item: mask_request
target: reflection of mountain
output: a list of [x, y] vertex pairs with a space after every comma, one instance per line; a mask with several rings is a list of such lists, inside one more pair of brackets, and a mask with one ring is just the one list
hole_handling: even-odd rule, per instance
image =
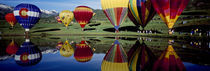
[[19, 65], [24, 66], [28, 66], [35, 65], [41, 61], [42, 55], [41, 51], [31, 42], [29, 41], [24, 42], [22, 45], [21, 45], [19, 49], [16, 53], [15, 58], [16, 63]]
[[121, 45], [120, 44], [117, 39], [116, 41], [115, 39], [115, 42], [106, 54], [102, 63], [101, 67], [101, 71], [129, 71], [128, 66], [127, 56], [123, 48], [119, 46]]
[[155, 56], [152, 52], [147, 46], [145, 43], [140, 44], [140, 42], [138, 41], [136, 41], [135, 45], [132, 47], [128, 53], [129, 67], [130, 71], [141, 71], [141, 70], [146, 71], [150, 71], [153, 69], [151, 69], [153, 64], [155, 60]]
[[91, 60], [93, 55], [93, 51], [91, 49], [89, 45], [87, 45], [86, 41], [82, 40], [84, 41], [82, 41], [78, 44], [76, 45], [75, 54], [74, 52], [74, 57], [77, 61], [82, 62], [87, 62]]
[[63, 57], [68, 57], [72, 56], [73, 53], [74, 55], [74, 49], [69, 43], [67, 39], [60, 49], [60, 55], [65, 56]]
[[167, 47], [166, 49], [157, 60], [154, 64], [153, 69], [153, 71], [186, 71], [185, 67], [181, 60], [174, 50], [172, 46], [173, 45], [168, 45], [168, 49]]

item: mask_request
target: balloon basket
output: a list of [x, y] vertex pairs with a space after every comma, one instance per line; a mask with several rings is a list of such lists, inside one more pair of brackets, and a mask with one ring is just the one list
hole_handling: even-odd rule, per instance
[[119, 30], [115, 30], [115, 33], [119, 33]]

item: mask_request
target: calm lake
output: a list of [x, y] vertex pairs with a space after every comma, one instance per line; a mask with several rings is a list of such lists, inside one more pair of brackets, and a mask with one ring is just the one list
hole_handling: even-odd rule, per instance
[[78, 36], [58, 36], [42, 37], [38, 37], [34, 36], [29, 39], [26, 39], [22, 36], [16, 36], [10, 37], [4, 36], [6, 37], [0, 37], [0, 71], [44, 71], [48, 70], [49, 71], [141, 71], [139, 70], [148, 71], [210, 71], [210, 40], [208, 39], [193, 40], [189, 39], [177, 39], [165, 38], [139, 37], [135, 36], [123, 37], [104, 37], [100, 36], [98, 37], [92, 36], [94, 37]]

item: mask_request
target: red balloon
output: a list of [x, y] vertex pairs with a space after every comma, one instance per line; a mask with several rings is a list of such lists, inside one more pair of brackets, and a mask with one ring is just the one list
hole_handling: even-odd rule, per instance
[[89, 45], [86, 44], [85, 41], [81, 41], [79, 45], [78, 43], [76, 46], [77, 47], [74, 54], [74, 57], [77, 61], [82, 62], [87, 62], [91, 60], [93, 55], [93, 52], [89, 46]]
[[13, 27], [17, 22], [17, 21], [13, 13], [9, 13], [5, 15], [5, 20]]
[[84, 6], [79, 6], [77, 7], [76, 7], [73, 13], [74, 13], [74, 16], [77, 22], [80, 24], [81, 28], [84, 28], [87, 23], [89, 22], [93, 15], [93, 11], [90, 7]]
[[8, 54], [15, 54], [17, 52], [19, 48], [17, 44], [13, 41], [7, 46], [6, 51]]

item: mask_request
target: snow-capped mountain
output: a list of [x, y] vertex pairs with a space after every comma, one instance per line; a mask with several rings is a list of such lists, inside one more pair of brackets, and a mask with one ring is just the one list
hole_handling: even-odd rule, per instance
[[58, 15], [58, 12], [55, 10], [47, 10], [41, 9], [42, 15], [41, 17], [45, 17], [56, 16]]
[[0, 19], [4, 19], [4, 16], [8, 13], [12, 13], [13, 11], [13, 7], [3, 4], [0, 4]]

